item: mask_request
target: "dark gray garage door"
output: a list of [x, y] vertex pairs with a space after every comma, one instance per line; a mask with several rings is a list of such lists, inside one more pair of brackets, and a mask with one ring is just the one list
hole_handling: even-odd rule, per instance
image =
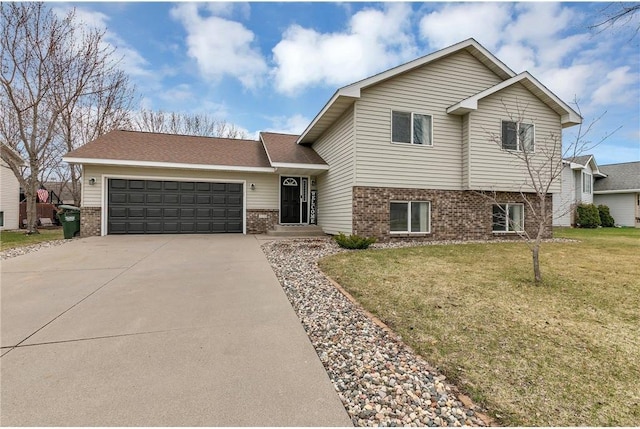
[[108, 179], [108, 234], [197, 233], [243, 233], [243, 185], [238, 183], [189, 182], [122, 179]]

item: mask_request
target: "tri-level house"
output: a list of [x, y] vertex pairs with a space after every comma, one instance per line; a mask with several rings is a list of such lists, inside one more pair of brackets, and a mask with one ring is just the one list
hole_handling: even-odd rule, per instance
[[[132, 233], [197, 233], [218, 232], [263, 233], [280, 225], [317, 224], [326, 234], [352, 233], [386, 239], [483, 239], [508, 236], [535, 226], [527, 221], [529, 212], [537, 207], [525, 203], [529, 180], [525, 165], [513, 153], [561, 153], [561, 129], [581, 123], [582, 117], [527, 72], [517, 74], [476, 41], [470, 39], [337, 90], [300, 136], [261, 132], [259, 140], [232, 140], [122, 131], [114, 131], [66, 155], [65, 161], [83, 165], [81, 233], [85, 235]], [[554, 184], [550, 192], [560, 192], [560, 182]], [[493, 201], [480, 193], [492, 193]], [[546, 206], [551, 210], [551, 195]]]

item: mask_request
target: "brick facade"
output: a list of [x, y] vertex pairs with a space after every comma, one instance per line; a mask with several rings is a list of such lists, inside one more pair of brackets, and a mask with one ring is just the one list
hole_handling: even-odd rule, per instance
[[80, 236], [83, 237], [96, 236], [100, 236], [101, 230], [101, 207], [81, 207], [80, 224]]
[[[517, 238], [517, 234], [496, 234], [492, 232], [492, 200], [474, 191], [450, 191], [422, 189], [369, 187], [353, 187], [353, 234], [375, 237], [380, 241], [399, 240], [478, 240], [498, 238]], [[431, 232], [427, 234], [390, 234], [390, 201], [429, 201], [431, 205]], [[494, 197], [501, 203], [521, 203], [525, 202], [521, 194], [517, 192], [499, 192]], [[530, 234], [536, 234], [536, 225], [531, 219], [529, 207], [525, 203], [525, 230]], [[547, 211], [551, 214], [552, 207], [551, 194], [547, 198]], [[545, 234], [547, 239], [553, 235], [550, 225]], [[535, 199], [530, 198], [537, 210], [539, 205]], [[532, 198], [536, 194], [530, 194]]]
[[246, 232], [249, 234], [261, 234], [265, 233], [269, 230], [273, 230], [278, 223], [279, 214], [278, 210], [260, 209], [247, 209], [246, 214], [247, 217], [246, 222]]

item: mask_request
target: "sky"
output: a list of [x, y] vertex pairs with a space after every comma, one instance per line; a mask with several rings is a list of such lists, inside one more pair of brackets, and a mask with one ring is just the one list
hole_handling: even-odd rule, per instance
[[[569, 105], [577, 100], [586, 125], [599, 118], [587, 139], [596, 142], [613, 132], [611, 136], [590, 151], [599, 165], [640, 160], [640, 35], [637, 31], [640, 13], [631, 22], [599, 32], [589, 29], [589, 25], [602, 21], [606, 3], [499, 2], [440, 3], [290, 3], [257, 2], [253, 3], [174, 3], [81, 2], [77, 3], [52, 3], [50, 7], [62, 12], [75, 7], [78, 18], [88, 25], [105, 29], [105, 39], [122, 59], [120, 65], [136, 86], [140, 108], [191, 113], [203, 113], [236, 125], [254, 138], [260, 130], [300, 134], [338, 88], [472, 37], [517, 73], [528, 71]], [[577, 126], [564, 130], [564, 142], [576, 140]]]

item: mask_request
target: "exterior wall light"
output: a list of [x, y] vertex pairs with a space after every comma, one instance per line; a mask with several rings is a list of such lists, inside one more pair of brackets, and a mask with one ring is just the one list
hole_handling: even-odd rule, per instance
[[252, 183], [250, 184], [250, 188], [253, 192], [255, 189], [256, 188], [254, 183]]
[[96, 181], [97, 180], [93, 177], [91, 177], [88, 182], [91, 186], [95, 185]]

